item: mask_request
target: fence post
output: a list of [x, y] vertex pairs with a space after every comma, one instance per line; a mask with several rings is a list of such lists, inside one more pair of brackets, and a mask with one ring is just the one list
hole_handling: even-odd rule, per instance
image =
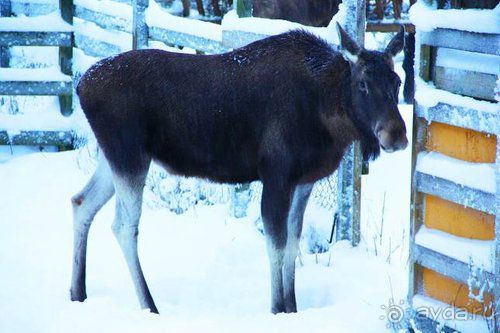
[[[59, 63], [61, 72], [65, 75], [72, 76], [72, 62], [73, 50], [72, 46], [67, 47], [59, 47]], [[73, 0], [59, 0], [60, 11], [62, 19], [66, 22], [71, 25], [73, 24]], [[59, 99], [61, 113], [66, 116], [70, 115], [73, 109], [72, 106], [72, 102], [73, 100], [72, 95], [62, 95], [58, 97]], [[75, 43], [72, 40], [72, 45]]]
[[[9, 48], [6, 46], [0, 46], [0, 67], [8, 67], [9, 65]], [[3, 1], [1, 2], [0, 3], [0, 17], [7, 17], [11, 15], [11, 2], [9, 1]]]
[[[360, 207], [362, 159], [360, 143], [356, 141], [348, 149], [338, 170], [338, 210], [339, 216], [336, 234], [336, 240], [349, 240], [353, 246], [359, 245], [360, 237]], [[347, 9], [347, 15], [348, 19], [344, 27], [347, 33], [356, 40], [359, 45], [364, 45], [364, 39], [366, 15], [366, 3], [362, 0], [344, 0], [343, 2]]]
[[133, 37], [132, 42], [132, 47], [134, 50], [138, 49], [147, 48], [148, 44], [149, 30], [145, 20], [145, 11], [149, 5], [149, 0], [133, 0], [133, 29], [132, 33]]

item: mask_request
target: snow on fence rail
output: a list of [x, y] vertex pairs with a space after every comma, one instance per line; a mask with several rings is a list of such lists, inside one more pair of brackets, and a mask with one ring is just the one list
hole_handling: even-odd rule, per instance
[[[416, 70], [420, 76], [416, 80], [413, 160], [412, 203], [412, 222], [410, 240], [411, 269], [408, 300], [415, 310], [422, 299], [466, 310], [474, 314], [476, 321], [468, 325], [455, 321], [438, 324], [446, 325], [444, 331], [481, 332], [498, 332], [500, 328], [500, 117], [499, 97], [500, 53], [498, 46], [500, 41], [500, 5], [486, 9], [438, 9], [438, 1], [420, 0], [410, 10], [410, 17], [417, 30], [416, 43]], [[419, 330], [434, 331], [437, 324], [434, 317], [416, 316]]]

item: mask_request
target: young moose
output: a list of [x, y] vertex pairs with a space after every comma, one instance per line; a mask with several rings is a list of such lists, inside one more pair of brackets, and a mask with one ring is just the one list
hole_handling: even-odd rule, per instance
[[72, 301], [83, 301], [86, 297], [85, 274], [87, 237], [94, 216], [116, 191], [116, 214], [112, 229], [123, 251], [142, 308], [158, 313], [144, 277], [137, 253], [138, 230], [145, 180], [151, 160], [159, 163], [172, 173], [226, 183], [239, 183], [260, 180], [264, 183], [261, 208], [267, 240], [271, 277], [271, 312], [276, 313], [297, 311], [294, 287], [295, 267], [304, 212], [314, 182], [330, 174], [336, 170], [347, 147], [355, 140], [361, 140], [365, 160], [376, 158], [382, 149], [391, 152], [407, 147], [406, 128], [398, 110], [398, 94], [400, 80], [394, 71], [392, 58], [403, 48], [403, 31], [394, 37], [384, 52], [369, 51], [360, 47], [338, 26], [342, 51], [338, 52], [321, 39], [304, 31], [293, 31], [264, 39], [228, 53], [217, 55], [188, 55], [155, 50], [130, 51], [101, 61], [88, 70], [82, 78], [77, 89], [81, 104], [104, 155], [95, 173], [83, 190], [72, 198], [74, 217], [74, 251], [71, 296]]

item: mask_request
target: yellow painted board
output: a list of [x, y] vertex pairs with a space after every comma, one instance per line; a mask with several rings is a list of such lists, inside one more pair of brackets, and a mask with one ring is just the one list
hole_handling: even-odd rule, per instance
[[444, 123], [432, 122], [428, 127], [427, 136], [426, 149], [430, 151], [435, 151], [454, 158], [466, 161], [480, 163], [495, 163], [496, 155], [496, 136], [492, 134], [488, 134], [445, 124]]
[[[467, 311], [472, 314], [485, 316], [487, 317], [491, 316], [492, 310], [492, 295], [488, 293], [484, 293], [483, 298], [484, 302], [480, 304], [477, 300], [469, 298], [469, 290], [467, 285], [463, 284], [429, 269], [423, 267], [423, 285], [425, 295], [442, 302]], [[474, 295], [478, 295], [478, 290], [473, 290]]]
[[429, 228], [436, 229], [460, 237], [479, 240], [493, 240], [495, 237], [495, 216], [479, 211], [430, 195], [425, 195], [425, 215], [424, 224]]

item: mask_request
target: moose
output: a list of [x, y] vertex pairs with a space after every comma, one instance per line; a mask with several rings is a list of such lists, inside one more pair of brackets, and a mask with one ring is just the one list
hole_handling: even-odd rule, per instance
[[227, 53], [215, 55], [197, 55], [173, 53], [151, 49], [129, 51], [97, 62], [81, 78], [77, 90], [81, 105], [103, 154], [96, 171], [86, 186], [72, 198], [74, 233], [73, 269], [70, 296], [72, 301], [83, 301], [87, 298], [85, 278], [87, 238], [94, 216], [116, 192], [116, 213], [112, 229], [125, 257], [141, 307], [158, 313], [141, 268], [137, 250], [139, 224], [146, 176], [151, 162], [155, 161], [174, 174], [202, 178], [221, 183], [240, 183], [260, 180], [263, 184], [261, 207], [271, 274], [271, 313], [296, 312], [295, 281], [295, 267], [305, 208], [314, 183], [337, 169], [347, 147], [356, 140], [360, 140], [365, 161], [376, 158], [382, 149], [388, 152], [404, 149], [408, 144], [405, 125], [398, 109], [398, 92], [401, 82], [394, 70], [392, 58], [403, 48], [404, 32], [397, 33], [383, 52], [367, 50], [357, 45], [341, 27], [336, 25], [341, 40], [339, 50], [309, 32], [297, 30], [263, 39]]

